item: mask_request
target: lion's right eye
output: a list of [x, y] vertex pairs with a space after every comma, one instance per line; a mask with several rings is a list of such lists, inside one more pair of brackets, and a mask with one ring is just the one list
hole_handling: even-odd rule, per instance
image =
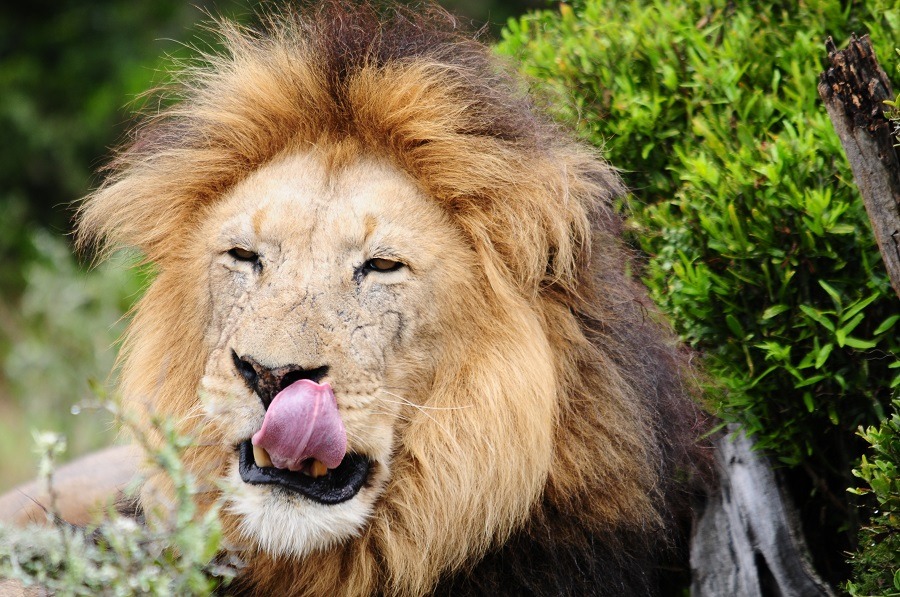
[[399, 261], [381, 258], [374, 258], [369, 260], [364, 264], [364, 268], [370, 271], [387, 272], [398, 270], [405, 266], [405, 264]]
[[235, 259], [239, 261], [252, 262], [254, 263], [259, 261], [259, 255], [252, 251], [239, 247], [234, 247], [228, 251], [228, 254]]

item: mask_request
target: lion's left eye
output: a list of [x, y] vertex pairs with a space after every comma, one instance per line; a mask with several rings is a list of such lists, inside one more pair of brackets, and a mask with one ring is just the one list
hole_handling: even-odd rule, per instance
[[386, 272], [398, 270], [405, 266], [405, 264], [399, 261], [381, 258], [373, 258], [364, 263], [364, 269], [369, 271]]
[[241, 261], [251, 262], [255, 262], [259, 260], [259, 255], [252, 251], [239, 247], [234, 247], [228, 251], [228, 254], [235, 259]]

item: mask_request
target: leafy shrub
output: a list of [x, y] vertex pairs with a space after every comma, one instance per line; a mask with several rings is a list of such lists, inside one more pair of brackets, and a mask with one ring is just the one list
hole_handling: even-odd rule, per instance
[[[114, 596], [139, 595], [210, 595], [219, 586], [226, 585], [235, 573], [238, 562], [213, 560], [221, 546], [222, 534], [218, 517], [221, 501], [204, 513], [198, 513], [194, 500], [197, 489], [196, 480], [183, 469], [181, 456], [191, 440], [177, 434], [169, 421], [154, 420], [147, 433], [160, 434], [164, 439], [161, 449], [151, 450], [146, 442], [142, 442], [153, 462], [172, 479], [176, 499], [168, 510], [153, 513], [144, 524], [113, 512], [94, 528], [76, 528], [56, 519], [51, 505], [48, 515], [49, 526], [20, 529], [0, 527], [0, 580], [13, 580], [25, 586], [44, 590], [53, 595]], [[37, 435], [41, 464], [41, 480], [52, 489], [52, 472], [55, 461], [65, 448], [63, 437], [50, 431]], [[126, 418], [125, 426], [137, 434], [138, 439], [144, 437], [141, 426]], [[110, 403], [104, 405], [118, 416], [118, 408]]]
[[[141, 3], [118, 0], [91, 3], [63, 0], [47, 5], [29, 3], [7, 4], [0, 13], [0, 121], [5, 141], [0, 147], [0, 336], [0, 452], [19, 453], [30, 440], [29, 428], [52, 428], [67, 435], [70, 452], [76, 455], [110, 442], [110, 420], [73, 419], [69, 408], [88, 394], [88, 378], [106, 379], [115, 358], [114, 343], [122, 329], [121, 316], [136, 296], [140, 278], [127, 273], [120, 262], [86, 273], [73, 257], [62, 233], [69, 232], [73, 201], [88, 192], [94, 171], [130, 123], [125, 105], [150, 86], [161, 81], [172, 60], [165, 52], [185, 56], [189, 50], [172, 40], [202, 16], [202, 8], [175, 0]], [[33, 474], [33, 463], [24, 458], [0, 461], [0, 491]], [[228, 1], [222, 7], [234, 7], [240, 0]]]
[[900, 349], [897, 299], [891, 290], [840, 144], [816, 92], [817, 77], [824, 67], [826, 35], [841, 40], [868, 31], [882, 57], [900, 36], [900, 10], [893, 1], [736, 2], [688, 0], [674, 4], [660, 0], [581, 0], [510, 22], [498, 50], [516, 58], [544, 96], [548, 109], [605, 152], [635, 193], [628, 206], [635, 243], [648, 255], [644, 276], [654, 299], [670, 317], [683, 339], [703, 354], [706, 368], [720, 384], [709, 392], [714, 408], [726, 421], [740, 422], [771, 455], [801, 474], [789, 475], [821, 568], [839, 579], [847, 573], [841, 560], [854, 541], [852, 506], [844, 496], [851, 468], [863, 449], [853, 430], [881, 419], [900, 381], [895, 365]]
[[172, 38], [201, 16], [201, 10], [191, 4], [170, 0], [136, 4], [122, 0], [91, 3], [63, 0], [47, 6], [8, 4], [0, 17], [0, 125], [6, 141], [0, 148], [0, 202], [19, 201], [29, 212], [26, 217], [66, 229], [69, 220], [65, 205], [85, 193], [99, 160], [128, 126], [124, 105], [153, 82], [168, 63], [163, 52], [182, 52]]
[[865, 429], [860, 428], [859, 434], [871, 447], [871, 461], [864, 455], [858, 468], [852, 473], [867, 483], [868, 487], [851, 489], [855, 494], [872, 494], [876, 498], [878, 506], [872, 519], [860, 532], [861, 552], [853, 556], [854, 582], [848, 585], [849, 592], [854, 595], [900, 595], [900, 400], [894, 402], [894, 413], [882, 422], [880, 427], [871, 426]]

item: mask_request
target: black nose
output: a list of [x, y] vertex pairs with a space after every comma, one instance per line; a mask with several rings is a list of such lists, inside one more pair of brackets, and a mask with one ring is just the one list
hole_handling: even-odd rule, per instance
[[250, 356], [238, 356], [236, 352], [232, 351], [233, 360], [236, 368], [251, 390], [257, 393], [266, 409], [268, 408], [274, 398], [280, 391], [299, 380], [306, 379], [319, 383], [327, 374], [329, 370], [329, 366], [321, 366], [316, 368], [308, 369], [292, 364], [274, 368], [269, 368], [262, 365]]

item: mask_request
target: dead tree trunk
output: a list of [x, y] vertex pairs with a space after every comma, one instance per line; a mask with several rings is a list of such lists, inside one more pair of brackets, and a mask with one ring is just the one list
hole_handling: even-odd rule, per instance
[[807, 551], [790, 503], [784, 500], [773, 472], [765, 456], [754, 450], [753, 443], [735, 426], [731, 426], [729, 435], [716, 441], [716, 456], [721, 486], [709, 499], [696, 523], [691, 543], [692, 597], [738, 596], [743, 597], [813, 597], [834, 595], [826, 584], [817, 576], [807, 558]]
[[867, 34], [861, 38], [852, 37], [847, 49], [838, 52], [830, 36], [825, 42], [831, 66], [821, 74], [818, 89], [836, 132], [839, 136], [867, 210], [879, 248], [894, 290], [900, 297], [900, 163], [893, 144], [890, 123], [884, 116], [885, 100], [894, 98], [890, 83], [884, 71], [879, 65]]

